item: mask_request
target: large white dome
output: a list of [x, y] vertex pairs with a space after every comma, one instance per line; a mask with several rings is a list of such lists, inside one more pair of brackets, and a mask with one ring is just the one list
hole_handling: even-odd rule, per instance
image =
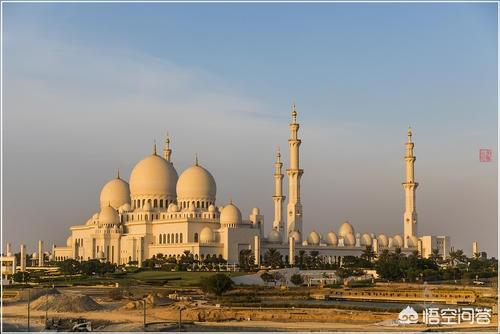
[[211, 243], [213, 240], [213, 232], [211, 228], [207, 226], [203, 228], [200, 233], [200, 242], [203, 243]]
[[373, 240], [370, 234], [366, 233], [364, 233], [361, 237], [361, 238], [360, 242], [362, 246], [371, 246]]
[[392, 246], [396, 248], [402, 248], [404, 245], [403, 238], [399, 235], [395, 235], [392, 239], [393, 241]]
[[281, 242], [281, 234], [278, 230], [274, 229], [272, 229], [268, 235], [268, 242], [277, 243]]
[[338, 236], [345, 237], [349, 234], [353, 234], [354, 236], [354, 230], [351, 224], [347, 221], [340, 226]]
[[356, 242], [355, 240], [355, 236], [351, 233], [344, 236], [344, 246], [355, 246]]
[[172, 164], [156, 154], [153, 154], [140, 161], [133, 169], [130, 178], [130, 190], [132, 198], [145, 197], [163, 197], [174, 200], [176, 196], [176, 187], [178, 176], [176, 171]]
[[313, 231], [308, 235], [307, 242], [310, 245], [319, 245], [320, 243], [321, 238], [319, 234], [315, 231]]
[[118, 224], [120, 221], [119, 216], [117, 212], [113, 207], [109, 206], [104, 206], [101, 210], [99, 214], [99, 223], [105, 225], [111, 225]]
[[338, 244], [338, 238], [335, 232], [332, 231], [327, 234], [326, 239], [327, 244], [333, 246], [337, 246]]
[[386, 235], [382, 234], [379, 234], [377, 238], [379, 245], [379, 247], [387, 247], [389, 243], [388, 237]]
[[216, 194], [216, 183], [210, 172], [197, 164], [195, 164], [184, 171], [180, 176], [176, 186], [178, 202], [189, 201], [204, 201], [212, 203], [215, 202]]
[[293, 238], [295, 243], [300, 243], [301, 239], [301, 235], [300, 232], [296, 231], [293, 231], [289, 233], [289, 237], [292, 237]]
[[221, 225], [228, 226], [228, 225], [233, 226], [240, 224], [242, 220], [242, 217], [241, 212], [238, 207], [236, 207], [231, 201], [229, 204], [224, 207], [220, 215], [220, 221]]
[[101, 191], [100, 196], [100, 204], [101, 208], [110, 205], [117, 210], [121, 206], [127, 203], [130, 203], [130, 191], [129, 184], [125, 181], [118, 177], [111, 180], [105, 184]]

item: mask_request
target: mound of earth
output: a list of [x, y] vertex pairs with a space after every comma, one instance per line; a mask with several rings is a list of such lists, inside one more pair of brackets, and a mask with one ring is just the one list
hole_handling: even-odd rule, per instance
[[33, 310], [41, 310], [45, 311], [47, 308], [49, 311], [62, 312], [82, 312], [99, 310], [103, 308], [101, 305], [94, 301], [91, 297], [84, 295], [79, 294], [73, 295], [55, 294], [57, 295], [42, 296], [35, 300], [31, 305]]
[[[147, 307], [162, 306], [169, 305], [174, 302], [171, 299], [163, 297], [161, 294], [157, 293], [158, 294], [150, 294], [145, 298], [147, 306]], [[142, 309], [143, 307], [143, 300], [134, 300], [129, 302], [122, 307], [124, 309]]]
[[11, 299], [12, 302], [27, 302], [28, 298], [32, 301], [36, 300], [37, 299], [42, 296], [49, 295], [59, 295], [60, 293], [58, 289], [52, 288], [45, 289], [41, 288], [33, 288], [31, 289], [24, 289], [19, 292], [17, 296]]

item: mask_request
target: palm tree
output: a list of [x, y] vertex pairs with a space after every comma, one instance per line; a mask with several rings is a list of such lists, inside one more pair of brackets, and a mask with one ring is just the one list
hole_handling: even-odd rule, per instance
[[377, 254], [373, 251], [372, 247], [367, 245], [360, 256], [360, 258], [365, 259], [371, 262], [373, 262], [371, 261], [377, 257]]
[[441, 261], [442, 257], [440, 253], [438, 248], [434, 248], [429, 256], [429, 260], [430, 259], [437, 263]]
[[283, 266], [283, 264], [282, 255], [274, 248], [269, 248], [264, 255], [264, 264], [273, 268], [278, 268]]
[[300, 269], [303, 269], [304, 264], [305, 252], [304, 250], [300, 250], [299, 252], [297, 264]]
[[311, 267], [314, 269], [319, 269], [320, 263], [321, 265], [321, 260], [319, 257], [319, 251], [311, 251], [310, 254]]
[[242, 271], [248, 271], [254, 266], [255, 262], [255, 257], [253, 253], [250, 249], [244, 249], [240, 251], [239, 258], [239, 266]]
[[465, 263], [467, 261], [467, 257], [466, 256], [461, 249], [454, 250], [452, 249], [449, 254], [449, 261], [452, 267], [453, 267], [455, 266], [455, 262]]

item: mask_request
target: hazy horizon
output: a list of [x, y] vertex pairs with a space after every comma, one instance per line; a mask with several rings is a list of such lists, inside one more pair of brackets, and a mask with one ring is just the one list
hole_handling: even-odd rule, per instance
[[[116, 168], [127, 182], [133, 166], [151, 152], [155, 138], [160, 154], [166, 133], [171, 133], [172, 160], [179, 175], [193, 162], [195, 153], [217, 181], [217, 205], [224, 205], [231, 197], [246, 218], [253, 207], [259, 207], [265, 216], [266, 235], [273, 222], [273, 165], [276, 147], [280, 146], [286, 170], [291, 102], [296, 101], [300, 126], [304, 233], [336, 231], [345, 219], [350, 220], [356, 232], [402, 234], [404, 163], [404, 146], [408, 124], [414, 129], [419, 235], [449, 235], [454, 246], [470, 254], [473, 239], [491, 256], [496, 256], [498, 239], [497, 198], [497, 4], [264, 4], [199, 4], [24, 4], [4, 3], [3, 60], [3, 243], [12, 242], [15, 253], [23, 241], [33, 253], [38, 239], [44, 240], [47, 251], [52, 243], [65, 247], [71, 225], [82, 224], [99, 209], [100, 188], [116, 174]], [[493, 163], [478, 162], [480, 148], [493, 149]]]

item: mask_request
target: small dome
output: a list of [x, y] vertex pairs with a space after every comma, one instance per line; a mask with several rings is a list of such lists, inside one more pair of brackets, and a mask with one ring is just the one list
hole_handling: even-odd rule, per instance
[[308, 235], [307, 242], [310, 245], [319, 245], [320, 243], [321, 238], [319, 234], [315, 231], [313, 231]]
[[340, 226], [339, 231], [339, 236], [344, 237], [349, 234], [352, 234], [354, 238], [354, 230], [352, 226], [349, 222], [350, 221], [346, 221]]
[[362, 246], [371, 246], [373, 241], [371, 235], [367, 233], [364, 233], [361, 237], [361, 238], [360, 242]]
[[213, 240], [213, 233], [211, 228], [207, 226], [203, 228], [200, 233], [200, 239], [199, 239], [201, 243], [211, 243]]
[[241, 223], [242, 219], [241, 213], [239, 209], [231, 202], [231, 203], [225, 206], [220, 215], [220, 221], [221, 225], [237, 225]]
[[256, 207], [255, 206], [252, 210], [252, 215], [260, 215], [260, 209]]
[[408, 247], [417, 247], [418, 245], [418, 238], [415, 236], [410, 236], [408, 239], [407, 244], [408, 242]]
[[124, 204], [120, 207], [123, 212], [129, 212], [131, 211], [131, 207], [130, 203], [126, 203]]
[[32, 254], [32, 258], [34, 259], [38, 258], [38, 254], [39, 253], [35, 252]]
[[98, 212], [96, 213], [92, 216], [92, 219], [96, 220], [99, 219], [99, 213]]
[[377, 238], [379, 246], [380, 247], [388, 247], [389, 241], [386, 235], [382, 234], [380, 234]]
[[338, 244], [338, 238], [335, 232], [332, 231], [328, 233], [326, 239], [327, 244], [333, 246], [337, 246]]
[[212, 212], [216, 212], [216, 209], [214, 205], [210, 205], [208, 208], [208, 211], [214, 213]]
[[125, 181], [118, 177], [111, 180], [105, 184], [101, 191], [100, 196], [100, 204], [101, 208], [110, 205], [114, 208], [117, 209], [126, 203], [130, 203], [130, 191], [129, 184]]
[[66, 243], [67, 247], [71, 247], [72, 245], [72, 237], [70, 237], [72, 236], [68, 237]]
[[301, 239], [301, 236], [299, 232], [297, 231], [292, 231], [289, 235], [289, 237], [293, 238], [295, 243], [300, 243]]
[[344, 236], [344, 246], [355, 246], [356, 243], [354, 234], [351, 233]]
[[120, 221], [119, 216], [115, 209], [110, 206], [106, 206], [101, 209], [101, 211], [99, 215], [99, 223], [102, 224], [107, 225], [111, 225], [118, 224]]
[[281, 234], [278, 230], [274, 229], [272, 229], [268, 235], [268, 239], [267, 237], [268, 242], [277, 243], [281, 242], [282, 241]]
[[147, 200], [142, 208], [143, 211], [151, 211], [152, 209], [151, 203], [148, 201]]
[[403, 239], [400, 235], [395, 235], [393, 238], [393, 247], [398, 248], [402, 248], [404, 246]]
[[170, 203], [168, 207], [167, 212], [177, 212], [179, 211], [178, 206], [174, 203]]
[[202, 200], [207, 201], [215, 201], [216, 195], [216, 184], [215, 180], [209, 171], [199, 165], [195, 164], [184, 171], [180, 176], [176, 186], [178, 201]]
[[133, 169], [130, 178], [130, 190], [132, 197], [145, 196], [159, 196], [166, 197], [170, 199], [175, 199], [176, 195], [176, 187], [178, 176], [176, 171], [172, 164], [156, 154], [153, 154], [140, 161]]

